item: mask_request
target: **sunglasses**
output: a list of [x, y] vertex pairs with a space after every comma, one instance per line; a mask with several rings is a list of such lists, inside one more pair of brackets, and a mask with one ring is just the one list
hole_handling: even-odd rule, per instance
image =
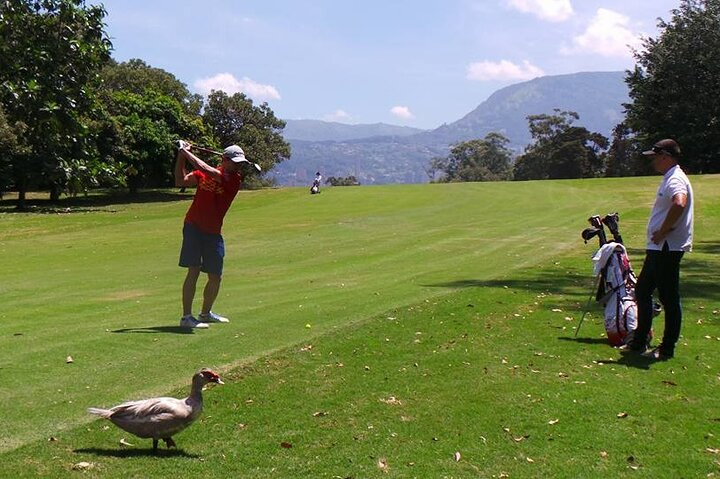
[[653, 146], [651, 150], [656, 154], [665, 154], [671, 156], [672, 156], [672, 153], [667, 150], [657, 146]]

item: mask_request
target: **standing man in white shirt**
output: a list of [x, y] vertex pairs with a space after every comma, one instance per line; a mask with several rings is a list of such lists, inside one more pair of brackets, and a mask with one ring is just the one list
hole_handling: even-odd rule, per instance
[[653, 168], [663, 176], [648, 223], [646, 257], [635, 290], [638, 307], [638, 326], [632, 341], [626, 346], [627, 350], [643, 353], [648, 347], [648, 337], [652, 326], [653, 308], [652, 294], [657, 289], [660, 301], [664, 307], [665, 322], [662, 340], [659, 346], [647, 354], [654, 360], [667, 360], [674, 356], [675, 345], [679, 338], [682, 320], [682, 312], [679, 287], [679, 273], [681, 260], [685, 252], [691, 251], [693, 236], [693, 208], [694, 196], [690, 182], [678, 163], [681, 148], [674, 139], [665, 139], [655, 143], [651, 150], [642, 152], [651, 159]]

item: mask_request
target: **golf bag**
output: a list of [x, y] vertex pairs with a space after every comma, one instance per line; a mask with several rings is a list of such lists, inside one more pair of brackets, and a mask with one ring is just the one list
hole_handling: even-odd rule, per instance
[[[589, 217], [590, 227], [583, 231], [582, 236], [586, 243], [590, 238], [598, 236], [599, 248], [592, 258], [593, 264], [593, 271], [597, 279], [597, 288], [594, 294], [596, 301], [604, 307], [604, 324], [609, 343], [614, 346], [619, 346], [627, 343], [632, 337], [633, 332], [637, 327], [637, 303], [635, 299], [634, 290], [637, 279], [632, 270], [628, 256], [618, 229], [619, 214], [615, 213], [607, 215], [602, 219], [598, 216]], [[604, 229], [604, 225], [608, 227], [613, 236], [613, 241], [608, 241]]]

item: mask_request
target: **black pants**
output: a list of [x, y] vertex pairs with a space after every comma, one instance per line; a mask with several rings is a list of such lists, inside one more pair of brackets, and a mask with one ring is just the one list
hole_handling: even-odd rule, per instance
[[675, 345], [679, 338], [682, 320], [682, 309], [680, 301], [679, 284], [679, 276], [680, 262], [685, 252], [679, 251], [669, 251], [666, 243], [663, 251], [647, 250], [645, 260], [635, 290], [638, 308], [638, 324], [634, 340], [641, 344], [646, 343], [652, 325], [653, 311], [653, 301], [652, 294], [657, 288], [659, 299], [664, 308], [665, 322], [664, 331], [660, 348], [663, 353], [673, 355]]

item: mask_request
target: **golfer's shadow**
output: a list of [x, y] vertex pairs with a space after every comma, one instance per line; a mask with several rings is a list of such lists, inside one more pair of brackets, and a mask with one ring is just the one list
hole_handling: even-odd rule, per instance
[[183, 328], [179, 326], [152, 326], [154, 327], [136, 328], [125, 328], [113, 330], [110, 332], [117, 333], [148, 333], [155, 334], [159, 333], [182, 334], [194, 334], [194, 330], [191, 328]]
[[[634, 353], [620, 353], [617, 349], [613, 348], [618, 352], [620, 356], [617, 360], [608, 359], [604, 358], [595, 360], [599, 363], [622, 365], [635, 368], [648, 370], [652, 364], [656, 363], [658, 361], [653, 358]], [[559, 340], [575, 342], [585, 344], [607, 344], [607, 338], [593, 338], [583, 337], [579, 338], [573, 337], [558, 337]]]
[[181, 449], [158, 449], [157, 453], [153, 452], [152, 448], [124, 449], [82, 448], [84, 449], [76, 449], [72, 452], [79, 454], [91, 454], [99, 456], [122, 458], [135, 457], [183, 457], [195, 459], [201, 457], [194, 454], [190, 454]]
[[658, 362], [658, 361], [652, 358], [638, 354], [625, 354], [620, 356], [620, 358], [616, 360], [609, 360], [605, 359], [597, 361], [606, 364], [611, 364], [622, 365], [626, 366], [640, 369], [649, 370], [650, 366]]

